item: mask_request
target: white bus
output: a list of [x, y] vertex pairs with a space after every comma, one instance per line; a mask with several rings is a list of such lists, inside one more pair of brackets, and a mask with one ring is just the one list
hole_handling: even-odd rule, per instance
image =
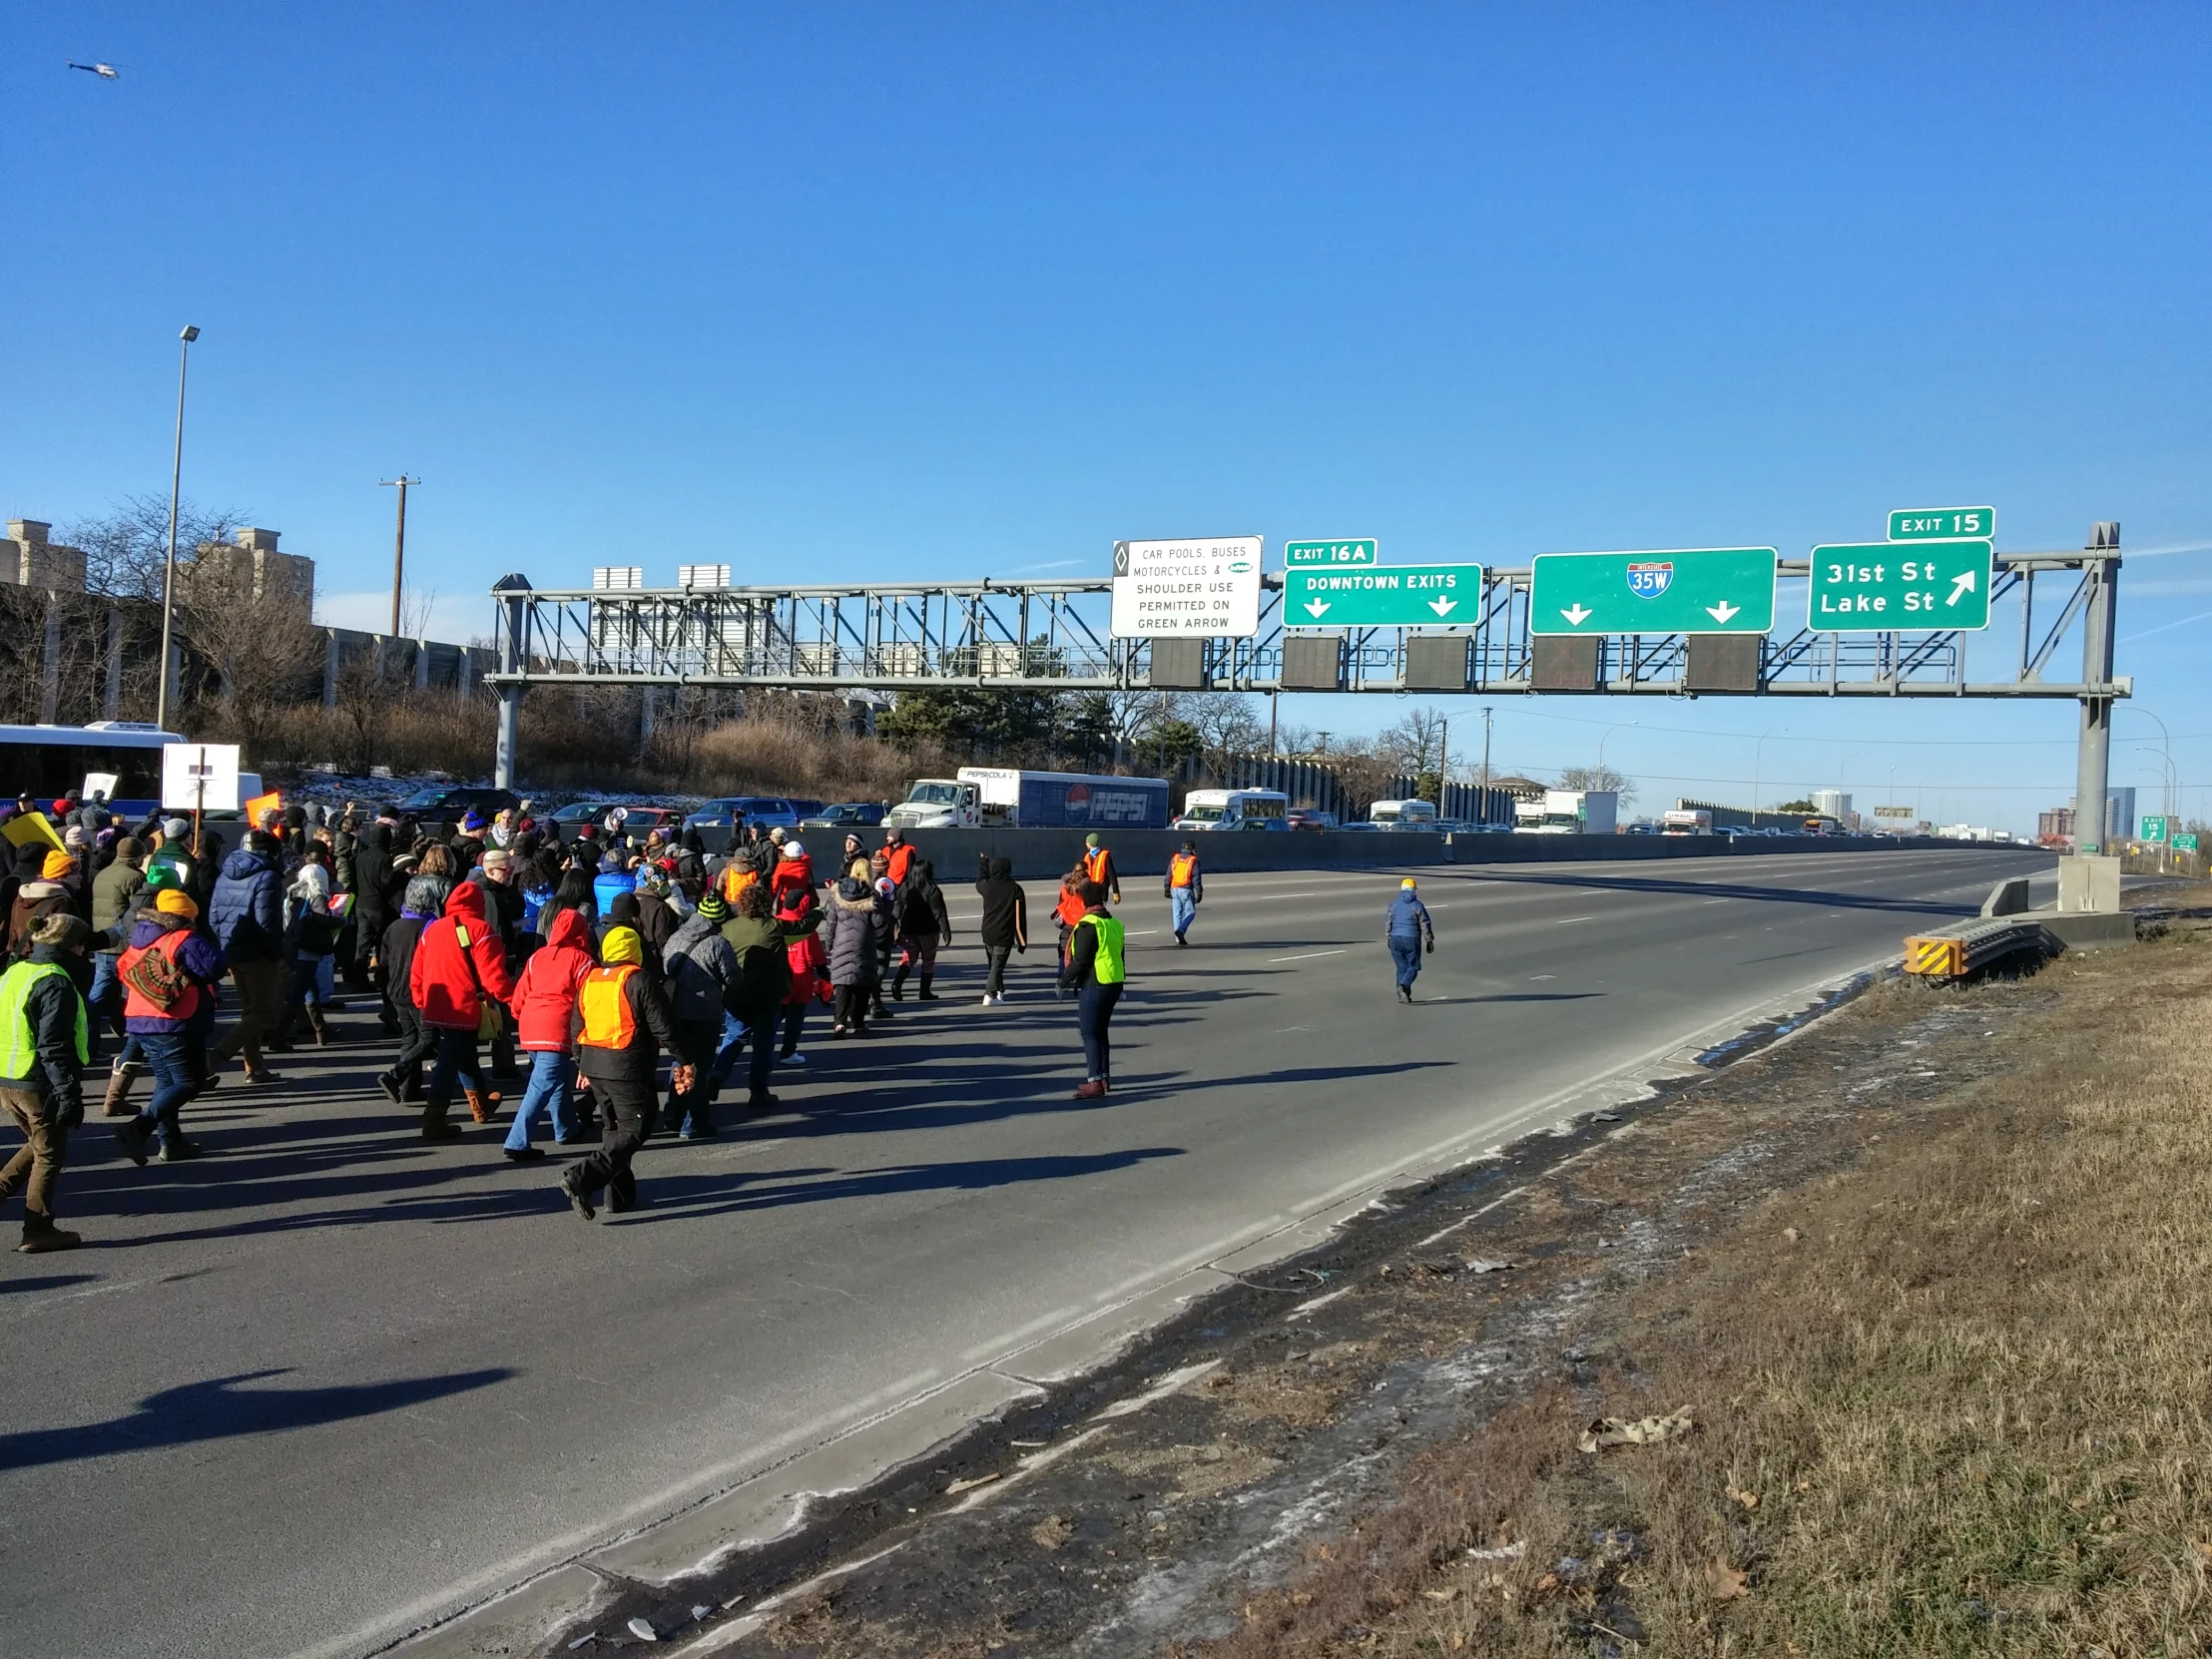
[[1183, 813], [1171, 827], [1178, 830], [1288, 830], [1289, 798], [1281, 792], [1258, 790], [1191, 790], [1187, 795]]
[[161, 748], [185, 739], [147, 723], [99, 722], [84, 726], [34, 725], [0, 725], [0, 800], [11, 801], [27, 793], [45, 809], [72, 790], [85, 790], [88, 778], [103, 775], [115, 777], [109, 805], [118, 817], [142, 818], [159, 807], [162, 781]]

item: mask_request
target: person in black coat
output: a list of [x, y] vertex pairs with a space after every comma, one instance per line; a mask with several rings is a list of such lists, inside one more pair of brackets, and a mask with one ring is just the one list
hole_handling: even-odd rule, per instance
[[950, 942], [951, 928], [942, 890], [935, 881], [930, 860], [918, 856], [911, 861], [904, 881], [899, 884], [893, 903], [895, 927], [899, 945], [899, 963], [890, 985], [893, 1000], [903, 1000], [903, 988], [910, 970], [919, 966], [919, 1000], [936, 1000], [932, 987], [936, 955], [941, 944]]
[[361, 985], [382, 989], [372, 974], [383, 933], [395, 915], [389, 825], [376, 821], [361, 830], [352, 862], [354, 903], [353, 908], [354, 941], [353, 970]]
[[979, 855], [976, 889], [984, 905], [977, 935], [986, 955], [987, 977], [981, 1005], [989, 1006], [1004, 1003], [1003, 974], [1011, 953], [1026, 950], [1026, 892], [1012, 877], [1011, 859], [1004, 856]]

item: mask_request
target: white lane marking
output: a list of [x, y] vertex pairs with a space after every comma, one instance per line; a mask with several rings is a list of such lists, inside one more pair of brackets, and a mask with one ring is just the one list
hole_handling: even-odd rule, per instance
[[1286, 1319], [1295, 1319], [1310, 1313], [1350, 1293], [1353, 1287], [1347, 1286], [1302, 1303], [1295, 1307], [1286, 1315]]
[[1468, 1225], [1513, 1199], [1523, 1195], [1530, 1190], [1530, 1186], [1526, 1185], [1513, 1189], [1417, 1243], [1415, 1249], [1425, 1248], [1438, 1242], [1459, 1229]]
[[1553, 924], [1564, 925], [1597, 918], [1593, 914], [1565, 918], [1560, 918]]
[[1349, 947], [1341, 947], [1334, 949], [1308, 952], [1274, 958], [1270, 958], [1270, 962], [1289, 962], [1346, 953]]

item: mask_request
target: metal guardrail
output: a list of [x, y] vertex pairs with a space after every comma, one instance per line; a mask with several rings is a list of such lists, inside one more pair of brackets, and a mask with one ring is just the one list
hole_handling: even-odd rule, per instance
[[1964, 920], [1906, 937], [1904, 971], [1924, 978], [1960, 979], [2007, 957], [2031, 950], [2043, 955], [2053, 954], [2054, 943], [2037, 917], [2029, 914]]

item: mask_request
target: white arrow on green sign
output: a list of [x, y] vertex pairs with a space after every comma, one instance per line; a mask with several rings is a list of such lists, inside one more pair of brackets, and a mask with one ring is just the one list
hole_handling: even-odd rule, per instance
[[1476, 563], [1286, 571], [1282, 620], [1287, 628], [1472, 626], [1479, 615], [1483, 567]]
[[1888, 537], [1892, 542], [1935, 540], [1994, 539], [1994, 514], [1992, 506], [1897, 510], [1888, 515]]
[[1773, 628], [1778, 567], [1774, 548], [1544, 554], [1532, 559], [1530, 630], [1539, 635], [1606, 635], [1698, 633], [1767, 633]]
[[1989, 627], [1993, 554], [1991, 541], [1967, 540], [1894, 542], [1821, 546], [1813, 548], [1808, 626], [1814, 631], [1875, 633], [1908, 630], [1980, 630]]
[[1374, 538], [1352, 538], [1320, 541], [1292, 541], [1285, 544], [1285, 568], [1312, 566], [1373, 566], [1379, 564], [1379, 541]]

